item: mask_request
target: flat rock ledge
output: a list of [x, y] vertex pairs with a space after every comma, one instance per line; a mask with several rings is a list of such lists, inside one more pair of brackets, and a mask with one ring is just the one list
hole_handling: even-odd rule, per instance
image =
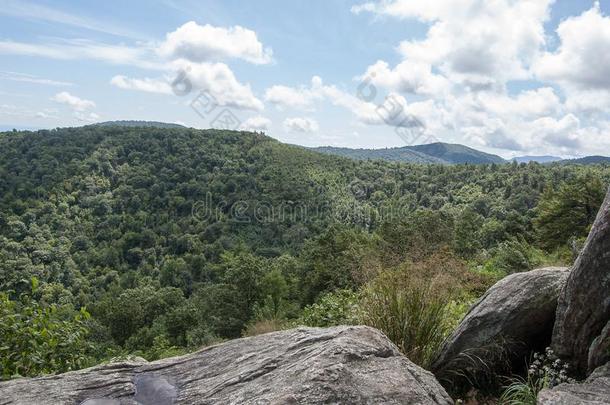
[[537, 401], [539, 405], [605, 405], [610, 404], [610, 363], [596, 369], [583, 383], [565, 384], [561, 384], [551, 389], [542, 390], [539, 395]]
[[108, 364], [54, 376], [18, 379], [0, 383], [0, 405], [15, 404], [39, 404], [124, 405], [128, 404], [155, 405], [184, 404], [440, 404], [453, 404], [452, 400], [430, 372], [425, 371], [400, 354], [397, 348], [380, 331], [364, 326], [342, 326], [330, 328], [301, 328], [234, 340], [187, 355], [148, 363], [135, 361]]

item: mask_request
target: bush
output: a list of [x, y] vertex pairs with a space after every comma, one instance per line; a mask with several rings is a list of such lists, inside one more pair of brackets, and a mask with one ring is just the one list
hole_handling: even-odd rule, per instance
[[534, 248], [524, 241], [512, 240], [508, 240], [499, 244], [498, 247], [492, 250], [492, 258], [486, 262], [484, 271], [488, 273], [500, 272], [504, 274], [509, 274], [531, 270], [543, 262], [544, 253]]
[[363, 315], [364, 323], [380, 330], [393, 342], [398, 346], [402, 353], [415, 363], [425, 368], [429, 366], [443, 341], [450, 331], [447, 319], [449, 315], [447, 295], [438, 290], [434, 284], [430, 284], [404, 271], [387, 271], [379, 276], [365, 289], [362, 307], [367, 309]]
[[415, 263], [404, 263], [400, 266], [383, 272], [363, 289], [361, 304], [361, 316], [363, 323], [381, 330], [412, 361], [425, 368], [429, 367], [442, 343], [449, 333], [456, 327], [468, 310], [473, 299], [489, 287], [490, 278], [468, 271], [463, 261], [447, 250], [441, 250]]
[[296, 322], [296, 324], [319, 327], [325, 327], [341, 325], [353, 325], [359, 323], [359, 315], [358, 298], [357, 294], [350, 290], [340, 290], [324, 295], [315, 303], [304, 308], [300, 318]]
[[[88, 330], [85, 324], [90, 315], [83, 309], [77, 312], [53, 305], [45, 306], [33, 300], [30, 294], [21, 294], [18, 301], [11, 300], [6, 293], [0, 293], [0, 369], [3, 380], [18, 376], [37, 376], [43, 374], [59, 373], [84, 367], [90, 362], [87, 352], [89, 348], [86, 338]], [[32, 295], [36, 292], [38, 282], [33, 278], [31, 288]]]

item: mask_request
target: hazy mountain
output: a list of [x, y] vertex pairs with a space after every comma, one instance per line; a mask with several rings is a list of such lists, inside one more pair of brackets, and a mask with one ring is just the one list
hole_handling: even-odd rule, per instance
[[418, 163], [430, 163], [447, 164], [447, 162], [442, 159], [406, 148], [362, 149], [356, 149], [336, 147], [317, 147], [312, 149], [321, 153], [346, 157], [359, 160], [378, 159], [389, 161], [394, 161]]
[[452, 164], [469, 163], [474, 164], [505, 163], [506, 161], [499, 156], [479, 151], [459, 144], [437, 143], [431, 144], [379, 149], [358, 149], [327, 147], [317, 147], [312, 149], [322, 153], [342, 156], [360, 160], [375, 159], [416, 163], [431, 163]]
[[561, 157], [546, 155], [540, 156], [535, 156], [527, 155], [525, 156], [521, 156], [515, 157], [511, 160], [521, 163], [537, 162], [538, 163], [549, 163], [559, 161], [563, 160], [562, 159]]

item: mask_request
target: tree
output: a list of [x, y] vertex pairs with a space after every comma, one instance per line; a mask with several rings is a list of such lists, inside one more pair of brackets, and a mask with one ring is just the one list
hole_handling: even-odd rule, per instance
[[564, 183], [556, 191], [548, 186], [541, 197], [537, 210], [537, 216], [534, 221], [540, 245], [549, 250], [565, 245], [572, 238], [578, 238], [586, 236], [604, 198], [605, 188], [600, 178], [589, 171], [575, 179]]

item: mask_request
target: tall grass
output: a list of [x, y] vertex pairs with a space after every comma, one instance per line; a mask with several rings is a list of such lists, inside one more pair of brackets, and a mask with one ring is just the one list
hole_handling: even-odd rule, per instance
[[451, 278], [441, 272], [427, 271], [410, 266], [380, 273], [365, 289], [362, 300], [363, 322], [382, 331], [410, 360], [427, 369], [435, 357], [441, 345], [455, 324], [455, 289], [451, 284]]
[[449, 313], [446, 298], [439, 294], [435, 293], [431, 286], [427, 286], [420, 282], [408, 281], [399, 273], [383, 273], [367, 289], [364, 300], [364, 322], [382, 331], [399, 348], [402, 353], [415, 363], [425, 368], [430, 365], [443, 341], [449, 332], [449, 326], [446, 320]]
[[516, 377], [513, 381], [504, 391], [499, 399], [499, 404], [504, 405], [537, 405], [537, 396], [540, 391], [547, 386], [543, 380], [538, 380], [530, 378], [525, 379], [520, 377]]

